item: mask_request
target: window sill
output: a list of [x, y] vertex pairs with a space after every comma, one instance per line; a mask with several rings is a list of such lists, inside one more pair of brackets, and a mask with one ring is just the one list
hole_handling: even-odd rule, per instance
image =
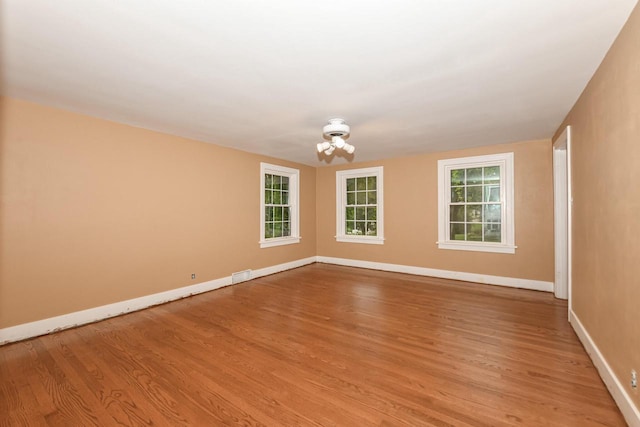
[[300, 237], [286, 237], [284, 238], [275, 238], [263, 240], [259, 241], [260, 248], [265, 248], [299, 243], [301, 239]]
[[380, 245], [384, 244], [384, 238], [376, 236], [362, 236], [356, 235], [350, 236], [352, 235], [346, 236], [336, 236], [336, 241], [339, 242], [357, 243], [366, 244], [375, 244]]
[[437, 242], [439, 249], [456, 250], [499, 253], [514, 254], [517, 246], [513, 245], [467, 242]]

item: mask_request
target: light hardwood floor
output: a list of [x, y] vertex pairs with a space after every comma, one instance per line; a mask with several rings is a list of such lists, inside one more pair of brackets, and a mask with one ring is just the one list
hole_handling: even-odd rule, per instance
[[0, 425], [110, 426], [125, 425], [369, 426], [624, 426], [622, 417], [566, 319], [566, 302], [554, 299], [552, 294], [337, 266], [315, 264], [82, 327], [0, 347]]

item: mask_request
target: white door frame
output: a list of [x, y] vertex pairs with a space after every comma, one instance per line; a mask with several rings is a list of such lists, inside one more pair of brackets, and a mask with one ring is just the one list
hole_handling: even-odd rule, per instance
[[568, 299], [569, 313], [571, 310], [572, 266], [572, 240], [571, 236], [572, 228], [572, 203], [571, 180], [571, 129], [568, 125], [553, 145], [554, 217], [554, 233], [555, 271], [554, 293], [557, 298]]

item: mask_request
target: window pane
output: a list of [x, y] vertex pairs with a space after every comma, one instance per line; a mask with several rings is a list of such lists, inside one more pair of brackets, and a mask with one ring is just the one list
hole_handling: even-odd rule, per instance
[[457, 169], [451, 171], [451, 185], [464, 185], [465, 183], [465, 169]]
[[283, 210], [283, 221], [289, 221], [290, 217], [290, 207], [284, 207]]
[[484, 188], [484, 192], [485, 202], [499, 202], [500, 200], [500, 186], [498, 185], [486, 185]]
[[371, 221], [372, 220], [376, 220], [377, 218], [377, 207], [367, 207], [366, 210], [366, 219]]
[[355, 178], [349, 178], [346, 180], [347, 186], [347, 191], [355, 191]]
[[467, 178], [466, 183], [467, 185], [478, 184], [482, 184], [482, 177], [483, 169], [481, 168], [472, 168], [466, 170], [467, 174]]
[[356, 207], [356, 220], [365, 220], [365, 207]]
[[356, 200], [355, 194], [357, 193], [353, 192], [348, 192], [347, 195], [347, 205], [355, 205], [355, 198]]
[[482, 205], [467, 205], [467, 212], [466, 210], [467, 217], [466, 221], [469, 222], [481, 222], [482, 220]]
[[501, 204], [486, 204], [484, 211], [484, 222], [497, 223], [501, 223]]
[[450, 221], [453, 222], [464, 222], [465, 220], [465, 206], [463, 205], [454, 205], [450, 206]]
[[353, 221], [346, 221], [346, 234], [352, 234], [355, 227], [355, 222]]
[[275, 204], [281, 204], [281, 192], [276, 190], [274, 190], [272, 196], [272, 203]]
[[465, 200], [465, 187], [452, 187], [451, 190], [451, 202], [453, 203], [464, 202]]
[[272, 175], [270, 174], [265, 174], [265, 188], [267, 189], [271, 189], [272, 187]]
[[450, 239], [453, 240], [465, 240], [465, 224], [451, 224], [450, 227]]
[[377, 202], [377, 192], [375, 191], [368, 191], [367, 194], [367, 204], [376, 204]]
[[273, 236], [273, 223], [269, 222], [270, 223], [265, 223], [265, 238], [272, 238]]
[[470, 241], [482, 241], [482, 224], [468, 224], [467, 227], [467, 240]]
[[273, 219], [275, 221], [282, 221], [282, 217], [283, 213], [282, 214], [283, 208], [279, 206], [277, 207], [273, 207], [274, 216]]
[[473, 202], [482, 202], [482, 186], [469, 186], [471, 187], [467, 187], [467, 201], [468, 203]]
[[281, 187], [281, 177], [277, 175], [273, 175], [272, 181], [273, 185], [273, 189], [275, 189], [279, 190]]
[[376, 190], [377, 188], [376, 181], [377, 183], [377, 177], [375, 176], [370, 176], [372, 177], [367, 177], [367, 189], [370, 190]]
[[282, 237], [282, 223], [280, 222], [275, 222], [274, 225], [273, 237]]
[[265, 204], [271, 204], [272, 202], [272, 191], [270, 190], [265, 190]]
[[289, 177], [284, 177], [284, 175], [281, 179], [281, 186], [282, 190], [289, 190]]
[[272, 221], [273, 219], [273, 208], [268, 206], [266, 207], [265, 208], [265, 221]]
[[282, 191], [281, 195], [282, 195], [281, 203], [284, 205], [288, 204], [289, 202], [289, 195], [288, 191]]
[[500, 178], [500, 167], [498, 166], [495, 166], [491, 167], [485, 167], [484, 170], [484, 181], [485, 183], [490, 182], [499, 182]]
[[501, 225], [497, 224], [484, 224], [484, 241], [489, 242], [501, 242]]
[[367, 233], [366, 234], [370, 236], [376, 236], [377, 234], [377, 227], [376, 222], [372, 221], [367, 221], [366, 225], [367, 229]]
[[291, 235], [290, 227], [290, 223], [288, 222], [284, 222], [283, 225], [283, 229], [282, 233], [283, 237], [287, 237]]
[[359, 191], [355, 194], [357, 194], [357, 203], [358, 205], [362, 205], [366, 204], [367, 198], [367, 192], [363, 191]]
[[356, 178], [356, 188], [359, 192], [360, 191], [366, 190], [366, 182], [367, 178], [365, 177], [358, 177], [360, 178]]
[[363, 221], [356, 221], [356, 226], [357, 234], [360, 235], [365, 235], [366, 227], [365, 228], [366, 223]]
[[355, 208], [353, 207], [347, 207], [345, 210], [345, 216], [347, 221], [350, 221], [355, 220]]

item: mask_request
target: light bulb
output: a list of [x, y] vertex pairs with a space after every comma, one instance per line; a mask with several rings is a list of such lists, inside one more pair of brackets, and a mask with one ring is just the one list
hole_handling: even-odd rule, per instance
[[353, 154], [355, 150], [355, 146], [351, 145], [347, 143], [346, 142], [343, 148], [348, 154]]
[[338, 136], [336, 136], [332, 138], [332, 140], [336, 147], [341, 149], [345, 146], [345, 142], [346, 143], [344, 139]]
[[335, 146], [334, 145], [330, 145], [330, 147], [326, 150], [323, 152], [327, 155], [331, 155], [335, 149]]
[[319, 153], [326, 150], [330, 148], [331, 144], [327, 141], [323, 141], [325, 142], [319, 143], [317, 145], [317, 149]]

